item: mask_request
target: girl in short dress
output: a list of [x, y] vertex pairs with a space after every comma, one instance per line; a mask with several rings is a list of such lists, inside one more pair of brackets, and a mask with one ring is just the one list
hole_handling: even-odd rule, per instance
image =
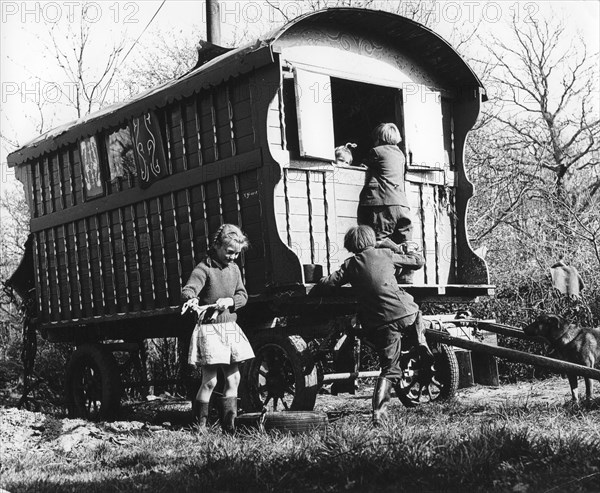
[[245, 305], [248, 298], [236, 260], [241, 252], [248, 247], [248, 239], [237, 226], [230, 224], [223, 224], [216, 233], [208, 255], [196, 266], [182, 292], [183, 305], [182, 314], [191, 309], [198, 314], [198, 322], [194, 330], [190, 345], [189, 362], [202, 368], [202, 383], [193, 403], [193, 417], [200, 427], [207, 426], [210, 398], [217, 382], [217, 373], [220, 368], [225, 375], [225, 386], [221, 404], [221, 424], [224, 430], [233, 432], [235, 419], [237, 415], [237, 396], [240, 379], [238, 364], [255, 356], [246, 336], [236, 322], [237, 316], [236, 311]]

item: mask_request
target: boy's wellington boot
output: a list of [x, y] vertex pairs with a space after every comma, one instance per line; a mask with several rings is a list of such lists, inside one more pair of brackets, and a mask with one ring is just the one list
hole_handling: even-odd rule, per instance
[[202, 402], [198, 400], [194, 400], [192, 404], [192, 408], [193, 424], [197, 424], [200, 428], [204, 428], [208, 426], [209, 408], [209, 402]]
[[387, 416], [387, 405], [390, 398], [390, 393], [392, 385], [391, 381], [384, 377], [379, 377], [374, 388], [372, 403], [373, 412], [372, 417], [373, 426], [378, 427], [382, 425]]
[[237, 397], [221, 397], [221, 425], [223, 430], [228, 433], [233, 433], [235, 430], [235, 419], [237, 416]]

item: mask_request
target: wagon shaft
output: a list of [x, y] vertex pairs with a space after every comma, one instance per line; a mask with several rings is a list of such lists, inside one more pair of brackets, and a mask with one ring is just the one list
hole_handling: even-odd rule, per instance
[[427, 335], [432, 339], [442, 343], [470, 350], [504, 358], [508, 360], [548, 368], [560, 372], [592, 378], [600, 381], [600, 370], [543, 356], [537, 355], [502, 347], [486, 344], [479, 342], [462, 339], [434, 329], [427, 329]]

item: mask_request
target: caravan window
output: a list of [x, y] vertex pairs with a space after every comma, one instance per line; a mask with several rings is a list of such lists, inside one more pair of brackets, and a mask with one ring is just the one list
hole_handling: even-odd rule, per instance
[[384, 122], [394, 122], [402, 130], [402, 102], [401, 93], [399, 89], [337, 78], [301, 70], [296, 70], [293, 77], [284, 78], [283, 97], [285, 108], [285, 119], [287, 150], [295, 157], [320, 159], [329, 161], [333, 160], [334, 147], [351, 142], [355, 143], [359, 146], [353, 151], [355, 163], [359, 163], [366, 155], [372, 144], [371, 133], [377, 124]]
[[103, 194], [101, 168], [97, 140], [95, 136], [91, 136], [80, 141], [80, 161], [82, 166], [82, 170], [84, 189], [86, 198], [92, 198]]
[[137, 175], [137, 170], [134, 158], [133, 143], [130, 132], [128, 128], [122, 128], [106, 136], [106, 145], [111, 183], [116, 185], [117, 190], [125, 188], [131, 188], [134, 183], [134, 179]]

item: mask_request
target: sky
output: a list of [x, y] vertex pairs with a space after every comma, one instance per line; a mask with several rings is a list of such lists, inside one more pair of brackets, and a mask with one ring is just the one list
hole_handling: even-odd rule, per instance
[[[50, 43], [49, 29], [53, 29], [57, 39], [66, 40], [69, 24], [74, 25], [82, 18], [81, 9], [85, 3], [88, 7], [84, 19], [92, 25], [91, 47], [94, 54], [89, 70], [95, 70], [94, 61], [103, 59], [116, 41], [125, 39], [126, 64], [134, 61], [159, 31], [166, 36], [176, 31], [198, 40], [205, 37], [205, 2], [201, 0], [131, 1], [104, 1], [88, 2], [66, 1], [29, 2], [0, 0], [0, 81], [1, 87], [0, 134], [4, 137], [0, 151], [0, 188], [14, 181], [13, 172], [6, 165], [7, 150], [13, 150], [7, 140], [21, 145], [35, 136], [40, 113], [38, 106], [42, 105], [46, 120], [53, 127], [74, 119], [73, 111], [58, 103], [57, 85], [68, 92], [72, 89], [45, 50], [44, 43]], [[566, 36], [582, 35], [590, 52], [600, 52], [600, 2], [595, 0], [581, 1], [465, 1], [425, 2], [442, 36], [449, 37], [452, 27], [479, 22], [479, 33], [484, 37], [492, 34], [502, 37], [506, 22], [512, 14], [517, 14], [524, 22], [543, 16], [557, 16], [564, 19], [567, 29]], [[221, 0], [221, 13], [223, 44], [229, 44], [243, 34], [252, 37], [264, 32], [277, 21], [281, 22], [281, 11], [291, 18], [302, 11], [302, 1], [273, 0], [269, 3], [264, 0]], [[113, 83], [109, 89], [110, 96], [116, 100], [125, 99], [128, 91], [118, 83]], [[410, 8], [411, 0], [405, 1], [402, 8]]]

